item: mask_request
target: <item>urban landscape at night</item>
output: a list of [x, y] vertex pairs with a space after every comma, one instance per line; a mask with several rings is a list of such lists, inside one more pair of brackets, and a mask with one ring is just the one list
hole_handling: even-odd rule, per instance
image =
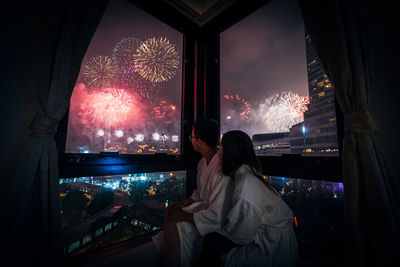
[[[61, 216], [64, 233], [65, 247], [64, 251], [66, 255], [75, 255], [109, 246], [122, 241], [160, 230], [163, 225], [163, 210], [168, 202], [186, 199], [186, 171], [173, 172], [151, 173], [60, 179], [60, 186]], [[279, 177], [266, 177], [267, 181], [276, 189], [294, 212], [294, 225], [303, 256], [313, 257], [330, 262], [340, 262], [336, 255], [341, 255], [341, 244], [343, 236], [343, 184], [339, 183], [294, 179]]]
[[186, 199], [186, 172], [181, 170], [176, 172], [148, 173], [107, 176], [85, 177], [66, 179], [60, 179], [60, 193], [62, 225], [64, 230], [65, 254], [70, 255], [92, 250], [111, 245], [124, 240], [130, 239], [143, 234], [161, 229], [163, 224], [163, 209], [168, 202]]

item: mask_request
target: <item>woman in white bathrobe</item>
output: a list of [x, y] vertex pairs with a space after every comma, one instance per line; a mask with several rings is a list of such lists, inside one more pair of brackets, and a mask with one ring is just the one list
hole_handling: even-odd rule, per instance
[[227, 251], [221, 251], [215, 236], [209, 241], [207, 236], [205, 237], [200, 258], [201, 266], [215, 266], [219, 265], [232, 267], [237, 266], [289, 267], [296, 266], [298, 250], [297, 240], [293, 228], [293, 213], [277, 192], [263, 179], [259, 162], [254, 151], [251, 140], [247, 134], [241, 131], [231, 131], [224, 134], [221, 142], [222, 150], [222, 169], [223, 173], [230, 176], [234, 181], [233, 207], [228, 215], [228, 220], [221, 230], [217, 230], [221, 240], [228, 239], [237, 246]]

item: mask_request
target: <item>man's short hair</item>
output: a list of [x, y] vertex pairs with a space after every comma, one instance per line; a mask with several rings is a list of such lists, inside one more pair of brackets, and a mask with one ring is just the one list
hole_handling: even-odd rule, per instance
[[219, 126], [217, 121], [210, 118], [203, 118], [205, 119], [201, 119], [194, 122], [192, 128], [193, 126], [195, 136], [205, 142], [208, 146], [212, 147], [216, 147], [219, 143], [220, 136], [219, 135]]

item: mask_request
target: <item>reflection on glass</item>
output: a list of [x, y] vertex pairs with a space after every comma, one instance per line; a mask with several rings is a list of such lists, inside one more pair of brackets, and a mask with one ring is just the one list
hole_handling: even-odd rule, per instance
[[292, 210], [294, 214], [294, 221], [295, 231], [298, 239], [300, 256], [306, 258], [312, 259], [317, 262], [333, 264], [338, 266], [344, 263], [341, 257], [343, 254], [343, 238], [344, 216], [343, 184], [339, 183], [319, 181], [284, 178], [271, 176], [266, 179], [279, 193]]
[[222, 33], [220, 37], [221, 77], [220, 116], [222, 133], [232, 130], [243, 130], [252, 137], [255, 151], [259, 155], [269, 155], [292, 154], [338, 156], [336, 121], [333, 88], [324, 71], [309, 36], [305, 33], [302, 16], [296, 0], [280, 0], [269, 3]]
[[118, 0], [111, 0], [92, 40], [85, 56], [82, 62], [80, 72], [72, 95], [69, 114], [66, 153], [98, 153], [102, 151], [108, 151], [133, 154], [150, 154], [157, 153], [180, 154], [181, 125], [182, 53], [183, 35], [175, 30], [147, 14], [126, 1]]
[[186, 171], [180, 171], [168, 172], [147, 173], [120, 175], [71, 178], [60, 179], [60, 193], [62, 225], [65, 239], [65, 255], [73, 255], [94, 250], [163, 228], [163, 209], [168, 202], [186, 199]]

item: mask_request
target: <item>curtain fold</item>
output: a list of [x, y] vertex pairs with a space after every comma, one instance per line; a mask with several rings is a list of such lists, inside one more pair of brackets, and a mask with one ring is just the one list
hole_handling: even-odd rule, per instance
[[30, 79], [24, 83], [29, 85], [26, 90], [36, 89], [36, 113], [31, 114], [32, 121], [28, 125], [9, 157], [4, 174], [5, 185], [2, 189], [2, 205], [4, 214], [10, 214], [1, 224], [3, 247], [1, 261], [6, 266], [63, 266], [63, 246], [61, 234], [61, 227], [58, 186], [58, 162], [56, 145], [53, 137], [56, 131], [58, 123], [62, 118], [68, 108], [74, 85], [79, 73], [80, 65], [90, 41], [105, 10], [108, 0], [69, 0], [71, 1], [39, 2], [32, 12], [38, 12], [32, 18], [33, 25], [27, 25], [36, 37], [30, 43], [29, 59], [24, 59], [36, 69], [25, 68], [21, 78]]
[[335, 89], [335, 94], [341, 109], [345, 117], [345, 133], [342, 150], [342, 171], [344, 183], [345, 199], [345, 240], [344, 249], [346, 266], [400, 266], [400, 262], [397, 254], [400, 250], [399, 214], [399, 194], [395, 191], [400, 189], [398, 180], [392, 174], [383, 150], [374, 133], [379, 129], [368, 111], [368, 93], [372, 86], [374, 75], [373, 69], [374, 53], [368, 32], [368, 25], [371, 19], [371, 6], [365, 3], [350, 1], [326, 0], [299, 0], [305, 23], [306, 28], [317, 51], [323, 66]]

